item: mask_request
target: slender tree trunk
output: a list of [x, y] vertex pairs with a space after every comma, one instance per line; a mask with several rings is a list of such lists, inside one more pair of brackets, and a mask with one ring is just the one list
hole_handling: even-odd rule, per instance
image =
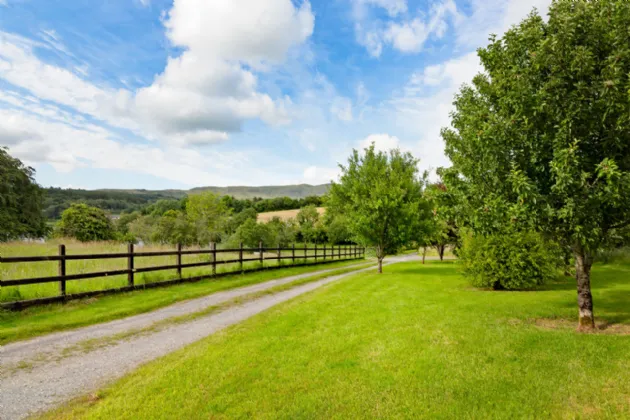
[[586, 251], [582, 249], [575, 252], [575, 263], [578, 301], [579, 315], [579, 321], [578, 330], [585, 331], [593, 330], [595, 327], [593, 311], [593, 302], [590, 283], [590, 274], [593, 261], [592, 255]]
[[443, 261], [445, 249], [445, 245], [439, 245], [438, 248], [438, 250], [440, 261]]
[[378, 261], [378, 273], [381, 274], [382, 274], [382, 262], [384, 258], [384, 249], [380, 245], [376, 247], [376, 254]]
[[422, 262], [422, 264], [425, 264], [425, 260], [427, 252], [427, 247], [425, 246], [424, 248], [423, 246]]

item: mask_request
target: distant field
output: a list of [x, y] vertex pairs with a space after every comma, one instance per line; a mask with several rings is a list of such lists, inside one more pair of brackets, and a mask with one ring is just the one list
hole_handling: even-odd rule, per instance
[[[294, 210], [289, 210], [269, 212], [259, 213], [257, 221], [262, 222], [267, 222], [274, 217], [278, 217], [283, 220], [294, 219], [300, 211], [298, 208]], [[320, 215], [323, 215], [326, 211], [324, 207], [318, 207], [317, 210]]]

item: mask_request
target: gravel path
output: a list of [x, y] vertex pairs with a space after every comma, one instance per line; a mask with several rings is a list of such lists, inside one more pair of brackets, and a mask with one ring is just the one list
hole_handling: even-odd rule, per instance
[[[333, 270], [324, 270], [275, 280], [251, 286], [220, 292], [204, 297], [180, 303], [152, 312], [102, 324], [49, 335], [22, 342], [7, 345], [0, 349], [0, 419], [21, 419], [32, 413], [50, 409], [67, 400], [100, 388], [106, 383], [122, 376], [140, 365], [197, 341], [217, 331], [242, 321], [271, 307], [345, 277], [374, 268], [370, 267], [297, 286], [288, 290], [265, 296], [184, 323], [171, 325], [157, 331], [131, 336], [123, 341], [114, 341], [104, 347], [91, 348], [70, 357], [63, 357], [63, 352], [87, 340], [102, 338], [150, 326], [156, 322], [173, 317], [194, 313], [237, 297], [266, 290], [272, 287]], [[419, 259], [414, 255], [388, 259], [388, 263]], [[29, 364], [28, 368], [16, 369], [16, 366]]]

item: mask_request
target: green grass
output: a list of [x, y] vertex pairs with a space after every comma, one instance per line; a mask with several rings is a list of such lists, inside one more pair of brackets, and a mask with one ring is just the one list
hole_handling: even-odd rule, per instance
[[[383, 275], [368, 273], [353, 276], [293, 300], [146, 365], [106, 389], [48, 414], [54, 418], [375, 418], [626, 418], [630, 417], [630, 336], [605, 333], [630, 331], [630, 265], [597, 265], [593, 274], [595, 308], [598, 319], [623, 326], [597, 334], [575, 333], [576, 309], [573, 280], [563, 278], [541, 290], [526, 292], [495, 292], [472, 289], [458, 273], [456, 263], [413, 263], [388, 266]], [[536, 319], [547, 318], [550, 328], [538, 326]]]
[[[59, 243], [65, 243], [67, 254], [124, 253], [127, 245], [115, 242], [82, 243], [71, 239], [59, 239], [41, 243], [28, 243], [22, 242], [0, 243], [0, 253], [1, 257], [24, 256], [40, 256], [57, 255]], [[58, 275], [58, 262], [35, 262], [33, 263], [0, 263], [0, 279], [4, 280], [54, 276]], [[7, 302], [55, 296], [59, 295], [59, 283], [44, 283], [21, 286], [12, 286], [0, 288], [0, 302]], [[68, 294], [119, 288], [127, 285], [127, 275], [119, 275], [92, 279], [68, 281], [66, 286]], [[66, 271], [68, 275], [104, 271], [127, 269], [127, 259], [119, 259], [67, 261]], [[136, 274], [134, 283], [140, 285], [178, 278], [175, 269], [157, 272]], [[157, 256], [155, 257], [135, 257], [135, 268], [176, 264], [176, 256]], [[211, 255], [183, 255], [182, 264], [211, 261]], [[182, 270], [183, 278], [210, 273], [211, 267], [202, 268], [186, 268]], [[154, 251], [175, 251], [173, 246], [152, 245], [136, 249], [143, 252]], [[239, 263], [218, 265], [217, 272], [234, 272], [240, 269]], [[217, 260], [229, 260], [238, 259], [238, 253], [217, 253]], [[263, 265], [270, 267], [279, 265], [276, 260], [266, 260]], [[243, 268], [254, 268], [260, 265], [256, 262], [246, 262]], [[296, 251], [296, 258], [304, 257], [304, 251]], [[271, 252], [265, 254], [265, 258], [271, 258], [278, 254]], [[290, 256], [292, 251], [283, 251], [281, 256]], [[251, 254], [245, 254], [244, 258], [256, 258]], [[283, 260], [282, 265], [289, 265], [288, 260]], [[307, 255], [314, 255], [314, 251], [308, 251]], [[317, 255], [322, 255], [323, 251], [319, 250]], [[330, 259], [330, 250], [328, 250], [328, 259]], [[311, 257], [308, 262], [315, 262]]]
[[16, 312], [0, 310], [0, 345], [10, 342], [29, 338], [47, 333], [75, 328], [108, 321], [150, 311], [180, 301], [210, 294], [218, 291], [260, 283], [268, 280], [317, 271], [344, 267], [360, 263], [363, 261], [348, 261], [331, 263], [319, 266], [287, 267], [281, 269], [243, 274], [236, 274], [216, 279], [210, 279], [192, 283], [187, 283], [161, 288], [142, 290], [73, 301], [63, 304], [55, 304], [29, 308], [23, 311]]

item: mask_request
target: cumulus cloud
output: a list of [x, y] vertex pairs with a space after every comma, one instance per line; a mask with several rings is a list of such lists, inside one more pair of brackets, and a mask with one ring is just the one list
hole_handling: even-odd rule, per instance
[[[412, 18], [407, 16], [407, 2], [375, 1], [355, 0], [354, 6], [355, 32], [359, 44], [363, 45], [373, 57], [380, 57], [384, 46], [389, 45], [403, 53], [417, 53], [421, 51], [430, 36], [438, 39], [444, 36], [450, 21], [459, 21], [461, 17], [453, 0], [442, 0], [433, 4], [427, 13]], [[388, 12], [390, 19], [386, 21], [371, 18], [366, 7], [368, 5], [383, 8]]]
[[362, 140], [358, 144], [361, 150], [370, 147], [372, 143], [374, 143], [376, 151], [381, 151], [386, 152], [392, 149], [400, 148], [400, 141], [398, 137], [383, 133], [384, 134], [372, 134]]
[[304, 170], [303, 177], [305, 182], [312, 184], [322, 184], [337, 180], [339, 176], [340, 172], [339, 168], [332, 168], [313, 166], [309, 166]]

